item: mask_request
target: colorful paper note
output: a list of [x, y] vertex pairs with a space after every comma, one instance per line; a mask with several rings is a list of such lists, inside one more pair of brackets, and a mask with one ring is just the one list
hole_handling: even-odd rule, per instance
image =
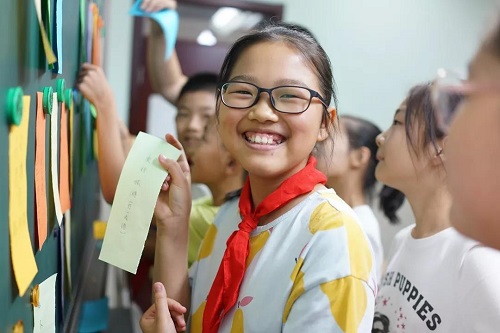
[[41, 9], [41, 0], [34, 0], [35, 7], [37, 15], [40, 30], [42, 39], [43, 46], [46, 57], [49, 64], [54, 64], [57, 60], [55, 55], [54, 54], [42, 20]]
[[87, 56], [89, 61], [92, 61], [92, 49], [93, 43], [92, 45], [93, 27], [93, 19], [92, 4], [94, 3], [90, 2], [88, 7], [87, 9], [87, 13], [86, 20], [87, 18], [86, 25], [86, 38]]
[[19, 320], [12, 328], [12, 333], [24, 333], [24, 326], [23, 321]]
[[33, 333], [45, 333], [56, 332], [56, 320], [55, 316], [56, 302], [56, 288], [57, 272], [39, 284], [39, 304], [37, 307], [33, 306], [34, 324]]
[[35, 155], [35, 169], [34, 174], [35, 190], [36, 212], [36, 226], [38, 238], [38, 248], [41, 249], [47, 237], [47, 202], [45, 157], [46, 151], [45, 147], [46, 139], [46, 118], [43, 109], [43, 92], [37, 92], [36, 99], [36, 126]]
[[61, 113], [60, 128], [61, 132], [60, 137], [60, 185], [59, 183], [61, 206], [61, 210], [63, 213], [69, 210], [71, 206], [69, 186], [69, 155], [68, 144], [67, 121], [67, 114], [65, 104], [61, 102]]
[[29, 285], [38, 271], [33, 252], [28, 228], [27, 209], [28, 211], [27, 196], [26, 159], [27, 155], [28, 137], [30, 102], [30, 96], [23, 96], [23, 114], [21, 122], [19, 126], [11, 126], [9, 136], [9, 227], [12, 265], [20, 296], [24, 295]]
[[96, 65], [101, 66], [101, 30], [104, 24], [103, 20], [99, 12], [99, 7], [95, 3], [91, 3], [90, 5], [92, 9], [93, 17], [93, 29], [92, 44], [93, 42], [92, 49], [92, 63]]
[[63, 62], [63, 56], [62, 33], [62, 23], [63, 11], [62, 13], [63, 0], [55, 0], [56, 6], [56, 41], [54, 44], [54, 51], [57, 55], [57, 61], [54, 65], [54, 69], [58, 74], [62, 74]]
[[167, 173], [160, 165], [157, 158], [161, 153], [168, 158], [176, 160], [180, 155], [180, 151], [163, 140], [140, 131], [128, 155], [119, 179], [99, 259], [132, 273], [136, 273], [138, 264], [142, 253], [159, 192]]
[[155, 20], [159, 24], [163, 31], [164, 37], [166, 42], [165, 59], [169, 59], [174, 49], [177, 37], [178, 30], [179, 24], [179, 16], [176, 10], [166, 9], [160, 11], [154, 12], [146, 12], [141, 9], [142, 0], [137, 0], [133, 5], [129, 12], [131, 15], [135, 16], [148, 17]]
[[98, 220], [95, 220], [93, 226], [93, 231], [94, 239], [97, 240], [102, 240], [104, 237], [106, 230], [107, 222]]
[[54, 203], [55, 207], [56, 217], [59, 225], [61, 224], [63, 216], [61, 208], [61, 203], [59, 194], [58, 167], [58, 128], [59, 114], [57, 97], [57, 93], [53, 93], [53, 100], [51, 118], [51, 132], [50, 136], [51, 146], [51, 170], [52, 186]]
[[87, 0], [80, 0], [80, 36], [80, 63], [87, 62], [86, 43], [85, 33], [86, 31], [86, 6]]
[[107, 330], [108, 328], [109, 313], [108, 300], [107, 298], [102, 298], [102, 299], [90, 301], [83, 302], [78, 329], [78, 333], [87, 333], [102, 332]]

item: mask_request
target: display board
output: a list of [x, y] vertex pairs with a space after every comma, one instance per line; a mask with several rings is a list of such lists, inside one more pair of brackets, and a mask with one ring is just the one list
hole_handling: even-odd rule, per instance
[[[11, 332], [22, 324], [24, 332], [34, 332], [34, 310], [31, 296], [33, 288], [57, 273], [55, 284], [55, 310], [54, 319], [57, 332], [63, 332], [65, 324], [74, 313], [76, 301], [86, 260], [86, 251], [92, 238], [92, 224], [98, 213], [99, 206], [99, 185], [93, 138], [94, 118], [89, 104], [81, 99], [74, 88], [80, 65], [83, 61], [91, 61], [93, 43], [88, 29], [94, 18], [92, 10], [96, 11], [101, 5], [87, 0], [26, 0], [14, 1], [3, 1], [0, 16], [1, 46], [0, 55], [0, 157], [0, 332]], [[43, 171], [38, 177], [45, 181], [46, 215], [46, 237], [40, 249], [40, 224], [43, 219], [38, 216], [35, 186], [35, 173], [37, 93], [48, 87], [67, 95], [59, 97], [57, 117], [45, 116], [45, 161]], [[27, 135], [26, 170], [11, 170], [11, 160], [16, 153], [12, 148], [13, 129], [18, 126], [7, 115], [13, 104], [12, 92], [15, 87], [22, 88], [22, 95], [30, 97], [29, 114], [23, 113], [23, 118], [28, 120]], [[58, 191], [62, 187], [52, 187], [54, 173], [61, 186], [64, 182], [64, 174], [69, 178], [69, 197], [71, 205], [59, 223], [54, 196], [54, 188]], [[12, 216], [25, 210], [27, 227], [20, 224], [29, 234], [29, 242], [19, 245], [19, 235], [12, 228]], [[50, 67], [41, 32], [43, 26], [46, 31], [47, 39], [58, 61]], [[27, 263], [30, 256], [34, 256], [36, 274], [32, 277], [21, 276], [25, 270], [18, 268]], [[30, 279], [26, 291], [20, 295], [19, 281], [22, 277]], [[24, 204], [13, 192], [13, 185], [26, 199]], [[56, 156], [57, 171], [52, 173], [52, 153]], [[67, 116], [61, 118], [62, 101], [66, 103]], [[66, 126], [67, 140], [61, 140], [62, 124]], [[54, 147], [51, 135], [54, 127], [58, 131]], [[36, 3], [40, 6], [42, 21], [38, 21]], [[13, 253], [14, 248], [22, 259], [15, 259]], [[68, 163], [62, 163], [65, 149]], [[72, 112], [68, 106], [72, 102], [74, 106]], [[48, 295], [37, 295], [41, 300]], [[8, 178], [15, 174], [18, 178]], [[26, 186], [22, 179], [25, 175]]]

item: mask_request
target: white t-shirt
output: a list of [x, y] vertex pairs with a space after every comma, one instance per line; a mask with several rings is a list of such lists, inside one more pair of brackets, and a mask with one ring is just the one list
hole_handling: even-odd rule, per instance
[[380, 232], [380, 228], [379, 223], [372, 210], [369, 205], [361, 205], [353, 207], [354, 212], [358, 215], [358, 221], [359, 221], [367, 236], [373, 251], [374, 256], [377, 275], [379, 282], [382, 275], [383, 268], [384, 252]]
[[453, 228], [448, 228], [432, 236], [421, 239], [414, 239], [411, 234], [414, 224], [398, 232], [395, 238], [386, 272], [383, 277], [376, 300], [376, 309], [373, 332], [406, 332], [431, 332], [498, 333], [500, 329], [500, 252], [483, 246], [476, 242], [461, 235]]
[[[371, 330], [377, 281], [373, 264], [371, 247], [351, 208], [337, 196], [332, 189], [314, 192], [290, 210], [267, 225], [257, 227], [250, 235], [250, 252], [247, 262], [247, 269], [241, 286], [237, 303], [221, 322], [219, 332], [362, 332], [367, 332]], [[192, 288], [190, 327], [192, 333], [200, 332], [206, 299], [226, 248], [226, 242], [241, 220], [237, 199], [224, 203], [202, 242], [198, 257], [190, 271], [190, 280]]]

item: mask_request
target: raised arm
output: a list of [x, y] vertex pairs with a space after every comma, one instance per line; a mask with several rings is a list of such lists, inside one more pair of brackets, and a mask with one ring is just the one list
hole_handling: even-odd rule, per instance
[[[176, 161], [159, 158], [159, 163], [170, 173], [162, 187], [157, 202], [154, 215], [157, 227], [154, 273], [154, 281], [163, 283], [169, 296], [179, 302], [189, 310], [190, 304], [190, 289], [188, 281], [188, 262], [187, 258], [188, 248], [188, 228], [191, 205], [190, 178], [189, 164], [183, 151], [181, 157]], [[171, 135], [166, 135], [167, 142], [182, 150], [180, 143]]]
[[124, 164], [126, 157], [131, 146], [132, 138], [126, 126], [117, 114], [115, 100], [110, 86], [101, 67], [86, 63], [81, 68], [78, 88], [84, 97], [95, 106], [97, 113], [96, 123], [98, 142], [98, 171], [103, 195], [106, 201], [111, 204], [113, 201], [120, 174]]
[[[188, 79], [183, 73], [175, 49], [169, 59], [165, 61], [165, 51], [166, 45], [163, 32], [158, 24], [154, 21], [150, 19], [151, 29], [148, 39], [147, 52], [147, 66], [151, 84], [153, 91], [160, 94], [171, 103], [175, 104], [181, 89]], [[143, 2], [143, 9], [147, 11], [155, 11], [167, 8], [176, 8], [176, 1], [170, 0], [149, 0]]]

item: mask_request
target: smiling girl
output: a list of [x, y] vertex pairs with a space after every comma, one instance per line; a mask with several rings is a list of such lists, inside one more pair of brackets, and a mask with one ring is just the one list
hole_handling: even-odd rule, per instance
[[[302, 29], [281, 23], [270, 25], [244, 36], [232, 46], [222, 66], [217, 101], [218, 128], [221, 140], [227, 150], [249, 173], [240, 197], [224, 204], [206, 235], [188, 278], [186, 263], [187, 221], [189, 213], [189, 169], [183, 157], [177, 162], [160, 158], [160, 162], [171, 175], [164, 185], [155, 210], [158, 231], [154, 278], [165, 285], [169, 296], [190, 309], [190, 332], [368, 332], [372, 322], [376, 280], [372, 254], [367, 239], [349, 206], [325, 186], [326, 177], [315, 168], [316, 161], [311, 152], [331, 138], [336, 117], [334, 109], [328, 106], [335, 98], [332, 73], [327, 55], [313, 37]], [[170, 135], [167, 140], [181, 148]]]

